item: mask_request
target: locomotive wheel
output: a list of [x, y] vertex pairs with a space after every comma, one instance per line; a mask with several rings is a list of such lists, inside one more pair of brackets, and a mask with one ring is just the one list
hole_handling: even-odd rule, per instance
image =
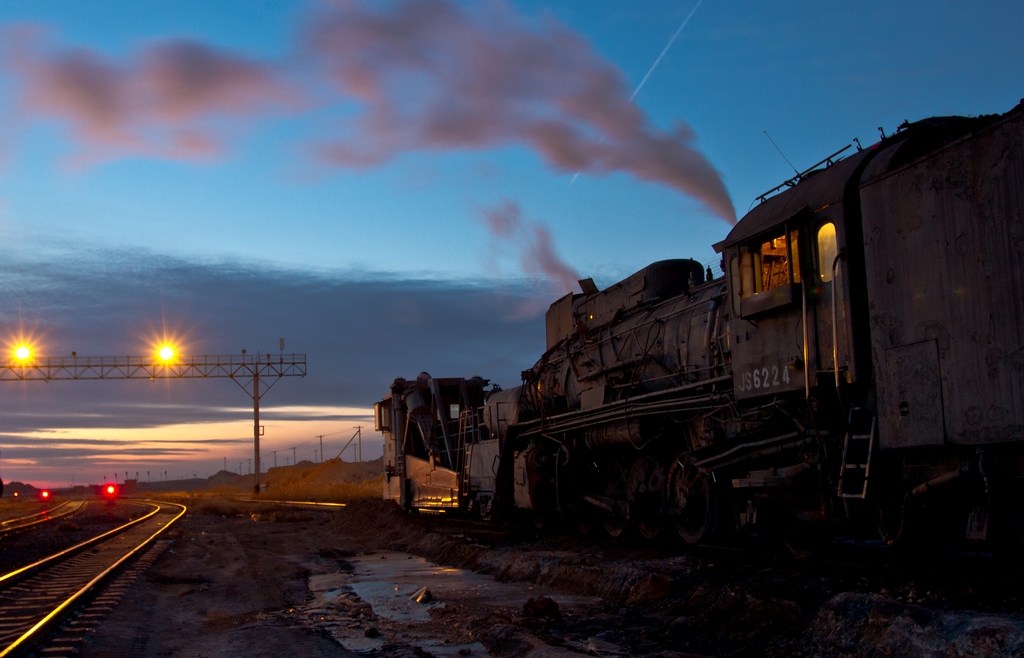
[[667, 506], [676, 513], [674, 517], [674, 524], [680, 537], [689, 544], [699, 543], [705, 535], [711, 524], [711, 489], [706, 477], [690, 459], [681, 456], [675, 460], [670, 472], [666, 494]]
[[578, 516], [575, 517], [574, 523], [579, 533], [583, 535], [588, 535], [592, 533], [596, 526], [595, 520], [588, 516]]
[[[627, 476], [621, 464], [609, 464], [605, 474], [606, 478], [603, 486], [604, 495], [609, 499], [620, 502], [626, 498], [627, 484]], [[625, 520], [615, 516], [605, 516], [602, 521], [606, 532], [612, 537], [619, 537], [625, 529]]]
[[627, 498], [630, 504], [631, 516], [635, 519], [637, 530], [645, 539], [652, 540], [660, 534], [663, 524], [659, 514], [664, 490], [664, 475], [659, 463], [648, 457], [639, 457], [631, 466], [627, 481]]
[[624, 532], [625, 527], [625, 523], [616, 519], [606, 518], [603, 522], [604, 529], [610, 537], [617, 538]]
[[653, 540], [661, 534], [664, 525], [661, 519], [657, 518], [649, 518], [647, 519], [639, 519], [636, 524], [637, 529], [641, 536], [648, 540]]

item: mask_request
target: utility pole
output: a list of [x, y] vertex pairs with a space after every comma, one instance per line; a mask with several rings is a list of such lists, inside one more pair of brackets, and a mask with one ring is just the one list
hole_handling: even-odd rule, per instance
[[323, 460], [324, 453], [323, 450], [323, 439], [324, 435], [318, 435], [318, 436], [320, 443], [320, 457], [321, 463]]
[[272, 452], [274, 456], [274, 467], [277, 468], [276, 455], [276, 450], [272, 451]]
[[357, 426], [357, 436], [358, 458], [358, 462], [362, 462], [361, 436], [361, 426]]
[[227, 471], [226, 459], [226, 455], [223, 459], [224, 459], [224, 465], [223, 470], [226, 471]]
[[260, 431], [259, 416], [259, 368], [253, 368], [253, 389], [254, 417], [254, 456], [256, 467], [256, 473], [254, 483], [254, 490], [257, 495], [260, 491], [259, 472], [259, 459], [260, 455], [259, 444]]
[[296, 454], [296, 447], [292, 447], [293, 453], [293, 457], [292, 466], [297, 465]]
[[242, 475], [241, 467], [243, 463], [241, 460], [238, 465], [238, 475]]

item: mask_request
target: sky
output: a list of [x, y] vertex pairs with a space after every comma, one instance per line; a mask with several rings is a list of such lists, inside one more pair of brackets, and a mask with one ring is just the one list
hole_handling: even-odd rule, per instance
[[[308, 377], [283, 380], [261, 402], [263, 467], [319, 457], [319, 434], [332, 458], [361, 425], [365, 459], [381, 455], [370, 411], [395, 377], [482, 375], [508, 389], [544, 350], [543, 314], [549, 304], [589, 276], [603, 289], [657, 259], [690, 257], [719, 270], [713, 248], [762, 193], [858, 138], [866, 147], [905, 120], [1008, 112], [1024, 95], [1024, 4], [936, 1], [772, 4], [741, 0], [518, 2], [423, 0], [310, 2], [102, 0], [83, 2], [0, 3], [0, 343], [10, 352], [19, 338], [30, 339], [38, 356], [149, 355], [158, 340], [172, 338], [183, 355], [277, 352], [279, 338], [308, 360]], [[246, 473], [252, 453], [251, 400], [229, 380], [0, 382], [0, 478], [53, 486], [134, 477], [203, 477], [223, 468]]]

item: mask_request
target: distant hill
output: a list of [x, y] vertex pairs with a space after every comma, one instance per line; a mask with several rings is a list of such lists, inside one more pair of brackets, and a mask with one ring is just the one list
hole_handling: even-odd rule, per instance
[[[319, 464], [304, 460], [293, 466], [273, 467], [261, 475], [260, 482], [266, 491], [295, 490], [297, 486], [300, 490], [319, 491], [338, 485], [346, 485], [362, 483], [379, 478], [382, 472], [382, 458], [367, 462], [346, 462], [339, 458], [333, 458]], [[252, 493], [255, 477], [251, 474], [242, 475], [222, 470], [208, 478], [198, 478], [147, 482], [141, 481], [135, 484], [134, 492], [138, 494], [172, 492]], [[16, 492], [21, 496], [35, 497], [40, 489], [32, 485], [15, 481], [4, 484], [3, 497], [11, 497]], [[100, 485], [86, 485], [68, 489], [54, 489], [55, 493], [80, 494], [87, 495]]]
[[11, 482], [5, 482], [3, 486], [3, 496], [8, 497], [13, 496], [16, 491], [19, 496], [36, 496], [39, 490], [39, 489], [30, 484], [23, 483], [18, 481], [13, 481]]
[[[338, 484], [354, 484], [378, 478], [384, 470], [382, 458], [366, 462], [346, 462], [339, 458], [333, 458], [318, 464], [305, 460], [299, 462], [295, 465], [271, 468], [261, 476], [260, 481], [265, 489], [272, 492], [276, 489], [289, 488], [299, 484], [310, 486]], [[253, 474], [239, 475], [221, 470], [198, 487], [196, 491], [248, 493], [252, 491], [254, 484]]]

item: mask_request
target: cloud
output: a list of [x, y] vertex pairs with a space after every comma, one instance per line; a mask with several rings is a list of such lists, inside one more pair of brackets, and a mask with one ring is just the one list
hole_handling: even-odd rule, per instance
[[579, 274], [559, 257], [555, 250], [549, 230], [543, 223], [524, 221], [518, 203], [506, 199], [499, 206], [489, 209], [483, 209], [484, 222], [494, 236], [514, 246], [518, 251], [520, 263], [525, 273], [531, 276], [542, 275], [559, 295], [575, 291], [578, 287]]
[[[506, 387], [518, 384], [518, 373], [539, 358], [539, 350], [481, 371], [480, 367], [543, 336], [542, 316], [516, 317], [513, 311], [528, 301], [546, 304], [551, 298], [545, 287], [529, 282], [505, 288], [454, 281], [421, 281], [336, 274], [320, 275], [227, 263], [198, 264], [143, 251], [94, 250], [70, 245], [51, 249], [39, 260], [27, 257], [34, 249], [18, 250], [0, 262], [0, 294], [9, 301], [0, 312], [0, 340], [27, 329], [39, 339], [39, 355], [135, 355], [148, 353], [157, 334], [175, 333], [190, 354], [277, 352], [279, 337], [285, 337], [287, 351], [307, 354], [308, 376], [281, 381], [263, 399], [268, 421], [341, 423], [357, 418], [385, 394], [392, 379], [426, 370], [441, 376], [486, 376]], [[20, 433], [56, 428], [147, 427], [186, 422], [225, 422], [252, 418], [249, 397], [228, 379], [208, 380], [1, 382], [0, 410], [7, 432]]]
[[194, 40], [180, 39], [155, 42], [118, 61], [86, 48], [53, 49], [46, 39], [42, 28], [33, 26], [20, 26], [4, 30], [4, 66], [20, 81], [18, 107], [23, 120], [45, 117], [65, 123], [87, 152], [86, 159], [132, 154], [188, 159], [204, 158], [221, 153], [225, 146], [219, 136], [224, 127], [213, 125], [216, 119], [263, 115], [300, 105], [302, 93], [284, 81], [280, 67], [225, 52]]
[[402, 0], [386, 5], [349, 0], [335, 3], [317, 12], [305, 34], [306, 46], [336, 90], [346, 99], [355, 99], [362, 109], [344, 137], [326, 140], [318, 150], [326, 162], [349, 167], [374, 167], [414, 150], [480, 149], [524, 142], [560, 171], [599, 174], [625, 172], [644, 180], [666, 184], [703, 202], [712, 212], [733, 223], [736, 215], [720, 175], [694, 145], [694, 132], [683, 123], [670, 133], [653, 127], [640, 108], [631, 102], [623, 74], [577, 33], [553, 19], [532, 22], [506, 5], [494, 3], [461, 5], [449, 0]]
[[[176, 334], [191, 355], [278, 351], [278, 338], [285, 337], [287, 351], [307, 354], [308, 375], [279, 381], [261, 400], [264, 466], [272, 450], [298, 445], [312, 458], [316, 434], [335, 434], [324, 452], [338, 451], [359, 424], [363, 426], [364, 454], [380, 455], [380, 443], [368, 411], [396, 377], [413, 377], [423, 369], [440, 377], [482, 375], [507, 388], [519, 384], [519, 373], [533, 364], [543, 350], [543, 315], [516, 315], [526, 304], [542, 312], [551, 300], [546, 286], [530, 281], [490, 285], [457, 281], [416, 280], [340, 272], [321, 275], [227, 262], [194, 263], [142, 250], [111, 250], [49, 240], [46, 245], [27, 245], [0, 261], [0, 293], [7, 301], [0, 310], [0, 341], [25, 329], [39, 340], [39, 356], [146, 355], [158, 333]], [[63, 482], [75, 460], [59, 458], [70, 453], [81, 459], [75, 479], [99, 480], [103, 470], [81, 470], [109, 456], [123, 454], [113, 443], [133, 450], [135, 470], [204, 459], [217, 468], [225, 455], [229, 460], [252, 455], [252, 410], [250, 398], [229, 379], [140, 380], [0, 382], [0, 414], [5, 420], [0, 436], [4, 457], [36, 458], [33, 468], [5, 466], [4, 479]]]
[[18, 80], [20, 122], [42, 117], [64, 122], [83, 149], [80, 158], [89, 160], [134, 154], [198, 160], [225, 152], [224, 132], [234, 130], [234, 119], [282, 114], [303, 116], [317, 106], [351, 115], [313, 145], [319, 161], [333, 167], [379, 167], [408, 152], [475, 150], [522, 144], [530, 147], [557, 170], [602, 175], [619, 172], [669, 186], [700, 201], [715, 214], [733, 223], [736, 215], [720, 175], [696, 146], [693, 130], [681, 123], [669, 132], [656, 128], [630, 98], [623, 74], [582, 36], [552, 18], [534, 20], [501, 3], [460, 4], [452, 0], [401, 0], [388, 4], [342, 0], [313, 11], [298, 36], [294, 54], [278, 62], [258, 61], [187, 38], [153, 42], [117, 59], [86, 48], [53, 48], [39, 27], [21, 25], [3, 30], [4, 65]]

